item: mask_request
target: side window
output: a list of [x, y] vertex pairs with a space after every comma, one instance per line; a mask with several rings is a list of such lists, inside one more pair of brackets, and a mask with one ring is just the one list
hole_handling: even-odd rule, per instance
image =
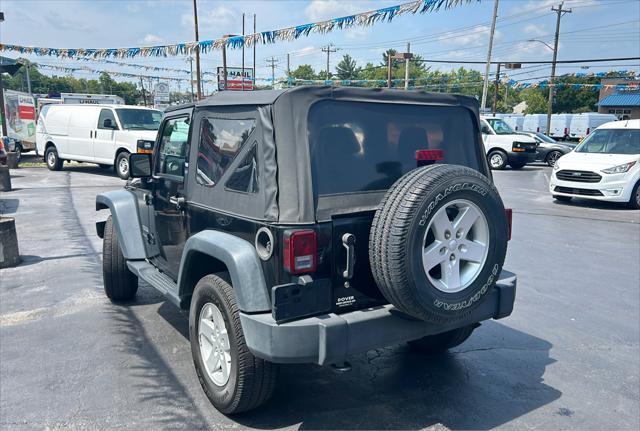
[[196, 179], [199, 184], [209, 187], [215, 186], [231, 164], [255, 128], [255, 119], [232, 119], [204, 118], [200, 124], [200, 135], [197, 158], [197, 172]]
[[226, 188], [230, 190], [248, 193], [258, 193], [258, 167], [257, 144], [254, 144], [253, 148], [248, 152], [240, 164], [232, 174], [229, 179], [225, 184]]
[[98, 129], [114, 130], [118, 128], [114, 114], [110, 109], [102, 109], [99, 116], [98, 123]]
[[187, 161], [188, 153], [189, 117], [180, 117], [166, 120], [162, 128], [162, 132], [157, 155], [157, 173], [161, 174], [184, 177], [185, 162]]

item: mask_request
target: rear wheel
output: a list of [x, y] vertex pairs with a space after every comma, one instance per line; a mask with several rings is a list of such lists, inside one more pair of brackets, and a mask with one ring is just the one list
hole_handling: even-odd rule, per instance
[[553, 198], [556, 200], [563, 202], [568, 202], [572, 200], [572, 198], [571, 196], [553, 195]]
[[138, 277], [128, 269], [125, 258], [120, 247], [118, 237], [113, 226], [112, 218], [110, 215], [105, 224], [103, 244], [103, 269], [104, 289], [108, 298], [115, 302], [128, 301], [134, 298], [137, 292], [138, 286]]
[[549, 166], [553, 167], [558, 159], [563, 155], [563, 153], [559, 151], [551, 151], [547, 156], [545, 161]]
[[125, 151], [121, 151], [117, 156], [115, 160], [115, 170], [117, 174], [120, 178], [125, 180], [129, 179], [129, 152]]
[[223, 413], [232, 414], [254, 409], [268, 400], [274, 391], [278, 369], [277, 365], [253, 356], [246, 345], [234, 293], [230, 284], [217, 275], [207, 275], [200, 280], [196, 286], [192, 298], [189, 321], [190, 339], [194, 365], [200, 382], [205, 393], [214, 406]]
[[469, 338], [477, 325], [470, 325], [465, 327], [460, 328], [439, 334], [424, 337], [420, 339], [408, 342], [411, 349], [424, 354], [439, 354], [444, 352], [461, 344]]
[[18, 162], [19, 161], [20, 161], [22, 153], [23, 153], [23, 148], [21, 144], [16, 142], [14, 150], [16, 154]]
[[45, 161], [47, 166], [49, 170], [54, 171], [58, 171], [62, 169], [63, 161], [59, 157], [56, 148], [53, 146], [51, 146], [45, 150]]
[[491, 169], [497, 170], [501, 170], [505, 168], [507, 164], [507, 155], [503, 151], [497, 150], [492, 150], [488, 155], [488, 161]]

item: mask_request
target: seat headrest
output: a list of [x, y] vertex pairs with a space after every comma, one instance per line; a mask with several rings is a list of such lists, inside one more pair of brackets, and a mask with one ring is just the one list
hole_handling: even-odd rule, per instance
[[428, 149], [428, 142], [426, 130], [424, 128], [416, 127], [410, 127], [403, 129], [399, 137], [398, 149], [401, 155], [406, 156], [411, 155], [411, 157], [415, 157], [415, 151], [423, 149]]
[[335, 155], [354, 155], [360, 152], [360, 146], [354, 133], [350, 128], [342, 126], [337, 127], [326, 127], [320, 130], [318, 134], [315, 151], [321, 153]]

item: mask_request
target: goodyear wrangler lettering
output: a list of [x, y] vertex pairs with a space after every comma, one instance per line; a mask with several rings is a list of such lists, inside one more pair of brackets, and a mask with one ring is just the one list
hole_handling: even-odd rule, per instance
[[454, 192], [463, 190], [467, 190], [475, 192], [481, 195], [481, 196], [485, 196], [488, 191], [484, 188], [475, 184], [466, 183], [466, 182], [464, 183], [459, 183], [451, 186], [445, 189], [444, 192], [438, 194], [433, 201], [429, 203], [419, 222], [420, 227], [426, 224], [428, 218], [433, 210], [437, 205], [441, 201], [449, 195]]

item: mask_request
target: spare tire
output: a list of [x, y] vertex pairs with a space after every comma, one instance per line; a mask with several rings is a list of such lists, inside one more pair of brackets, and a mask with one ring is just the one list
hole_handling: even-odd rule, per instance
[[411, 171], [397, 181], [387, 192], [375, 216], [370, 233], [369, 255], [374, 278], [383, 296], [400, 311], [419, 319], [435, 323], [450, 323], [462, 319], [481, 304], [495, 284], [505, 259], [508, 235], [507, 221], [502, 201], [495, 187], [485, 176], [469, 168], [455, 165], [432, 165]]

